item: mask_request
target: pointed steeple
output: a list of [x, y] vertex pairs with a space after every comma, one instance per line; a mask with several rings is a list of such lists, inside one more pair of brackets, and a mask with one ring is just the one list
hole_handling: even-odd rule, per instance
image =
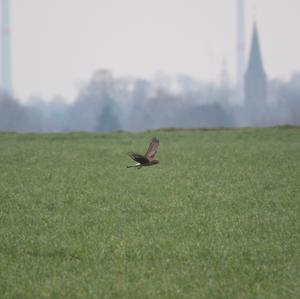
[[255, 23], [254, 26], [252, 37], [251, 47], [247, 72], [251, 72], [251, 71], [264, 73], [264, 69], [262, 61], [261, 53], [260, 49], [260, 45], [258, 35], [257, 26]]
[[253, 30], [251, 46], [248, 64], [244, 79], [245, 79], [244, 85], [245, 99], [245, 107], [247, 114], [249, 118], [250, 125], [259, 125], [263, 124], [264, 119], [267, 105], [267, 78], [266, 74], [264, 70], [260, 48], [257, 27], [255, 23]]

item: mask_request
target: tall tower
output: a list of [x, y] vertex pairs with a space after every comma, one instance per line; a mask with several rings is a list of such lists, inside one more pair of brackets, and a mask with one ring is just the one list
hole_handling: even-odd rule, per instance
[[11, 47], [10, 24], [10, 0], [1, 0], [0, 13], [0, 22], [1, 26], [0, 31], [0, 60], [0, 93], [10, 96], [12, 95], [12, 90], [11, 67]]
[[236, 0], [237, 9], [236, 14], [237, 12], [236, 18], [237, 24], [236, 22], [237, 29], [236, 56], [236, 95], [237, 99], [239, 102], [243, 102], [244, 96], [244, 86], [243, 88], [244, 83], [245, 61], [245, 50], [244, 21], [244, 0]]
[[222, 68], [220, 74], [220, 88], [222, 95], [223, 98], [226, 102], [229, 98], [230, 88], [230, 78], [227, 69], [227, 63], [225, 57], [224, 57], [222, 61]]
[[245, 75], [245, 105], [246, 111], [250, 118], [252, 124], [256, 125], [263, 124], [263, 120], [265, 112], [266, 107], [267, 91], [267, 77], [263, 65], [257, 28], [256, 24], [254, 24], [251, 45], [250, 54], [247, 69]]

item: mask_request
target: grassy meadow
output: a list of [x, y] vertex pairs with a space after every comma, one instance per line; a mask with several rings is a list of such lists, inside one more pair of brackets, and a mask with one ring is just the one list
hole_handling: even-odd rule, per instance
[[[138, 133], [119, 132], [106, 134], [86, 133], [34, 134], [0, 133], [0, 298], [129, 298], [238, 298], [264, 298], [271, 299], [300, 298], [300, 128], [282, 127], [278, 128], [224, 130], [166, 130]], [[125, 153], [129, 151], [145, 152], [149, 139], [156, 135], [161, 141], [157, 157], [159, 165], [138, 170], [133, 168], [127, 170], [126, 165], [134, 164]]]

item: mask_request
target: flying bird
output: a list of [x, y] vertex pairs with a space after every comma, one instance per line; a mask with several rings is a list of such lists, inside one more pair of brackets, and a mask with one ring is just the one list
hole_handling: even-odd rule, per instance
[[159, 161], [154, 159], [155, 156], [157, 152], [159, 145], [159, 140], [155, 137], [151, 139], [150, 142], [147, 152], [143, 155], [133, 152], [129, 152], [128, 154], [130, 158], [131, 158], [136, 162], [138, 162], [136, 164], [131, 166], [127, 166], [127, 168], [136, 167], [139, 169], [144, 166], [150, 166], [155, 165], [159, 163]]

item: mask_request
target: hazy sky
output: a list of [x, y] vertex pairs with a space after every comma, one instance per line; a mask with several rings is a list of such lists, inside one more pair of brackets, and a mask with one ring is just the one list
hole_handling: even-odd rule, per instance
[[[235, 19], [235, 0], [11, 0], [13, 72], [14, 93], [24, 101], [29, 95], [38, 94], [48, 98], [60, 94], [71, 100], [81, 84], [89, 79], [94, 71], [100, 68], [109, 68], [117, 75], [130, 75], [150, 78], [158, 72], [163, 72], [170, 75], [187, 74], [199, 79], [218, 81], [220, 76], [222, 61], [225, 58], [231, 80], [234, 82], [235, 70], [235, 38], [236, 34]], [[257, 21], [266, 72], [271, 77], [289, 78], [292, 73], [300, 70], [300, 16], [300, 0], [246, 0], [246, 40], [247, 56], [254, 17]]]

